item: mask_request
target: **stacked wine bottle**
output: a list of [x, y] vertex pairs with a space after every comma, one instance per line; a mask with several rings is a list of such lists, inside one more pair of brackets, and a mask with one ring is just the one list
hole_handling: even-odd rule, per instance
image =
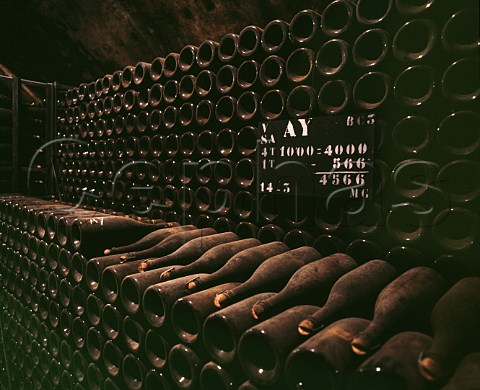
[[382, 389], [465, 388], [478, 382], [480, 307], [480, 277], [420, 266], [409, 269], [377, 259], [362, 263], [342, 252], [324, 256], [310, 245], [292, 249], [280, 241], [264, 243], [254, 238], [241, 238], [233, 232], [218, 232], [211, 228], [198, 228], [192, 225], [174, 226], [162, 222], [148, 223], [25, 197], [7, 196], [0, 199], [1, 238], [0, 266], [3, 289], [0, 299], [3, 308], [1, 322], [7, 367], [2, 384], [3, 388], [148, 389], [317, 389], [323, 387], [343, 389]]
[[[406, 257], [418, 265], [449, 261], [464, 262], [478, 250], [480, 176], [479, 149], [478, 2], [465, 0], [444, 4], [439, 1], [361, 0], [356, 5], [346, 0], [337, 0], [328, 5], [321, 14], [313, 10], [302, 10], [289, 21], [273, 20], [264, 27], [248, 26], [238, 33], [227, 34], [218, 43], [208, 39], [198, 46], [187, 45], [180, 52], [139, 63], [68, 91], [60, 101], [60, 137], [65, 138], [58, 155], [62, 174], [63, 199], [200, 226], [231, 232], [239, 225], [241, 237], [258, 237], [263, 242], [284, 239], [289, 246], [313, 245], [323, 253], [343, 251], [362, 261], [388, 257], [394, 262]], [[260, 122], [281, 119], [356, 113], [375, 113], [377, 120], [375, 140], [374, 187], [369, 199], [360, 202], [341, 199], [297, 199], [256, 193], [256, 149]]]
[[[96, 240], [109, 242], [113, 245], [138, 239], [146, 233], [173, 224], [158, 222], [143, 223], [135, 219], [107, 214], [92, 210], [74, 208], [69, 205], [49, 202], [43, 200], [21, 196], [6, 196], [0, 198], [1, 240], [0, 256], [1, 260], [0, 273], [2, 284], [1, 303], [3, 308], [1, 322], [2, 355], [1, 388], [73, 388], [77, 377], [87, 374], [88, 356], [86, 349], [75, 351], [74, 335], [80, 326], [86, 326], [84, 311], [88, 294], [81, 281], [87, 258], [100, 254]], [[78, 365], [79, 360], [86, 364], [83, 372]], [[89, 371], [91, 376], [97, 372], [94, 365]]]

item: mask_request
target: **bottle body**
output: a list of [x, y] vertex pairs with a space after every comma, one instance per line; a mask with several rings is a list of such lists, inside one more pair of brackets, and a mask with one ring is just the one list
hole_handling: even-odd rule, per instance
[[405, 322], [409, 320], [413, 313], [417, 312], [428, 312], [440, 295], [443, 288], [443, 279], [437, 272], [432, 269], [424, 267], [415, 267], [404, 273], [398, 277], [384, 288], [378, 296], [375, 306], [374, 318], [366, 330], [360, 333], [352, 342], [352, 348], [355, 353], [360, 354], [365, 354], [398, 328], [405, 325]]
[[231, 290], [224, 291], [215, 297], [215, 305], [220, 308], [236, 302], [243, 298], [259, 292], [272, 291], [283, 287], [295, 271], [304, 265], [319, 259], [321, 257], [320, 253], [311, 247], [304, 246], [269, 258], [259, 266], [250, 278], [241, 285]]
[[338, 278], [356, 267], [356, 263], [352, 258], [345, 254], [334, 254], [313, 262], [302, 267], [294, 273], [285, 287], [273, 297], [267, 300], [257, 302], [252, 309], [252, 314], [254, 318], [261, 319], [265, 314], [272, 313], [276, 313], [296, 304], [300, 304], [309, 302], [313, 302], [322, 304], [331, 288]]
[[440, 379], [451, 372], [461, 358], [466, 354], [480, 348], [480, 341], [478, 341], [478, 330], [480, 326], [480, 277], [467, 277], [459, 281], [446, 292], [434, 306], [431, 317], [434, 337], [432, 345], [422, 354], [422, 358], [419, 362], [419, 368], [423, 376], [430, 381], [435, 381]]

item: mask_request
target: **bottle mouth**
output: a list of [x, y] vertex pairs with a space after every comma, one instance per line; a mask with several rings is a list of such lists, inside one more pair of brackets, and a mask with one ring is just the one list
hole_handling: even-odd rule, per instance
[[171, 349], [168, 359], [170, 371], [173, 381], [181, 388], [186, 388], [184, 389], [192, 388], [197, 379], [198, 366], [201, 364], [198, 358], [188, 347], [178, 344]]
[[213, 200], [213, 195], [211, 190], [207, 187], [202, 186], [197, 189], [195, 193], [195, 205], [198, 211], [203, 212], [205, 212], [211, 208]]
[[231, 33], [226, 35], [222, 39], [219, 44], [218, 51], [218, 55], [221, 61], [228, 62], [232, 60], [235, 56], [236, 52], [238, 37], [237, 35]]
[[179, 55], [176, 53], [169, 53], [165, 58], [165, 60], [163, 66], [163, 73], [165, 77], [170, 78], [176, 73], [178, 68], [179, 62]]
[[243, 366], [249, 377], [253, 378], [260, 383], [268, 385], [271, 384], [277, 380], [280, 374], [279, 365], [279, 358], [276, 350], [265, 334], [257, 331], [251, 331], [245, 333], [240, 340], [238, 353]]
[[445, 248], [458, 251], [467, 249], [474, 245], [475, 239], [478, 235], [480, 217], [466, 208], [454, 207], [452, 208], [447, 208], [439, 212], [433, 221], [433, 235], [436, 242]]
[[314, 104], [315, 96], [313, 88], [305, 85], [301, 85], [294, 88], [289, 94], [287, 100], [287, 110], [290, 115], [296, 118], [304, 118], [309, 116], [314, 108]]
[[92, 362], [88, 365], [87, 370], [87, 376], [86, 374], [88, 387], [90, 388], [95, 389], [101, 388], [103, 379], [102, 374], [101, 374], [99, 369], [96, 364]]
[[290, 38], [293, 42], [298, 44], [307, 43], [313, 39], [317, 32], [320, 27], [320, 20], [317, 20], [317, 14], [311, 11], [305, 10], [298, 13], [293, 17], [290, 23]]
[[[162, 58], [158, 57], [152, 61], [150, 71], [150, 78], [154, 81], [158, 81], [161, 77], [163, 75], [164, 63], [164, 58]], [[115, 72], [112, 78], [112, 85], [115, 76]]]
[[127, 348], [132, 352], [137, 354], [140, 349], [144, 343], [145, 333], [143, 329], [138, 322], [129, 317], [126, 317], [123, 322], [123, 332], [127, 346]]
[[149, 288], [144, 292], [142, 303], [143, 311], [147, 320], [149, 324], [156, 328], [160, 327], [164, 324], [167, 311], [164, 305], [164, 301], [162, 297], [161, 293], [158, 289], [154, 288]]
[[349, 55], [348, 52], [349, 45], [345, 41], [338, 39], [333, 39], [326, 42], [319, 50], [317, 54], [315, 63], [318, 70], [322, 75], [329, 76], [339, 73], [347, 64]]
[[430, 53], [434, 47], [437, 37], [436, 28], [434, 24], [427, 19], [420, 19], [407, 22], [397, 31], [393, 39], [392, 47], [394, 56], [401, 61], [415, 61], [424, 57]]
[[280, 20], [273, 20], [266, 26], [262, 34], [261, 43], [264, 50], [268, 53], [272, 53], [276, 52], [281, 49], [288, 39], [288, 25]]
[[70, 234], [71, 238], [71, 244], [74, 249], [78, 251], [80, 249], [82, 242], [82, 233], [80, 227], [80, 222], [78, 221], [74, 221], [73, 225], [72, 223]]
[[237, 44], [237, 48], [238, 52], [241, 56], [247, 57], [254, 53], [257, 49], [261, 43], [261, 38], [260, 33], [258, 28], [254, 26], [247, 26], [240, 32]]
[[230, 122], [234, 118], [236, 111], [235, 112], [236, 104], [236, 99], [229, 96], [224, 96], [219, 99], [216, 105], [215, 110], [215, 115], [218, 121], [224, 124]]
[[105, 333], [109, 339], [114, 340], [120, 335], [121, 329], [121, 324], [122, 318], [116, 308], [110, 304], [106, 304], [102, 312], [102, 322]]
[[118, 347], [114, 344], [112, 340], [108, 340], [105, 344], [102, 353], [103, 357], [103, 361], [108, 372], [111, 376], [115, 377], [119, 375], [122, 361], [122, 354]]
[[191, 344], [196, 341], [201, 331], [201, 324], [196, 314], [194, 309], [187, 300], [179, 299], [174, 305], [172, 309], [172, 318], [173, 328], [178, 337], [184, 342]]
[[286, 104], [287, 95], [283, 91], [277, 90], [270, 90], [265, 93], [260, 102], [260, 110], [263, 117], [267, 120], [273, 120], [279, 118], [283, 114]]
[[279, 83], [281, 79], [284, 74], [285, 60], [278, 56], [273, 55], [266, 58], [262, 63], [260, 67], [259, 73], [259, 77], [262, 84], [268, 87], [272, 87]]
[[168, 359], [168, 355], [170, 348], [168, 341], [158, 333], [150, 328], [145, 335], [145, 350], [146, 356], [151, 365], [157, 369], [161, 369], [165, 367]]
[[72, 357], [72, 361], [73, 373], [78, 381], [83, 381], [85, 378], [86, 364], [87, 364], [86, 360], [81, 351], [77, 350], [73, 353]]
[[101, 279], [102, 291], [105, 297], [106, 301], [110, 303], [114, 303], [117, 299], [120, 291], [120, 287], [116, 272], [108, 268], [107, 268], [102, 272]]
[[207, 100], [203, 100], [198, 103], [198, 104], [195, 110], [195, 117], [197, 124], [201, 126], [205, 125], [209, 123], [213, 117], [213, 105], [211, 101]]
[[89, 355], [92, 359], [93, 361], [97, 361], [100, 359], [102, 347], [102, 341], [100, 333], [94, 328], [93, 327], [88, 330], [87, 335], [86, 346], [87, 344], [87, 351]]
[[337, 378], [338, 372], [326, 362], [324, 358], [310, 351], [304, 350], [296, 349], [290, 355], [286, 363], [285, 370], [288, 383], [291, 388], [300, 388], [306, 390], [315, 390], [319, 389], [332, 390], [337, 387]]
[[122, 303], [126, 311], [131, 315], [138, 313], [141, 303], [141, 299], [138, 282], [134, 279], [130, 277], [126, 277], [123, 281], [121, 285], [121, 297]]
[[129, 353], [124, 359], [122, 363], [122, 373], [123, 379], [128, 388], [134, 390], [140, 390], [143, 386], [144, 383], [146, 370], [145, 367], [140, 360], [133, 355]]
[[226, 389], [231, 387], [234, 381], [230, 374], [223, 368], [215, 362], [208, 362], [202, 369], [200, 376], [200, 380], [201, 388], [208, 389]]
[[388, 53], [390, 43], [388, 34], [383, 29], [370, 29], [361, 34], [355, 41], [352, 50], [352, 57], [355, 64], [362, 68], [375, 66], [381, 63], [386, 57]]
[[441, 80], [443, 93], [446, 97], [454, 101], [465, 102], [475, 101], [480, 94], [478, 69], [479, 65], [479, 61], [478, 58], [470, 58], [463, 58], [455, 62], [447, 68], [443, 75]]
[[472, 8], [463, 9], [454, 14], [450, 18], [445, 24], [442, 31], [441, 37], [443, 45], [446, 49], [452, 52], [464, 53], [473, 51], [478, 49], [479, 42], [478, 37], [478, 28], [475, 27], [478, 23], [479, 12], [477, 7], [476, 9]]
[[[253, 214], [255, 206], [255, 198], [253, 194], [247, 191], [240, 191], [234, 196], [233, 207], [234, 211], [236, 215], [243, 219], [247, 218]], [[238, 235], [243, 238], [249, 237], [253, 237], [253, 233], [251, 229], [245, 225], [241, 233], [243, 234]]]
[[205, 130], [201, 132], [197, 138], [196, 143], [197, 148], [201, 155], [205, 156], [211, 154], [213, 150], [215, 143], [215, 134], [209, 130]]
[[475, 179], [480, 173], [480, 164], [470, 160], [455, 160], [443, 166], [438, 173], [437, 180], [442, 180], [440, 188], [453, 200], [459, 204], [472, 201], [480, 197], [480, 184]]
[[216, 87], [219, 92], [224, 94], [230, 92], [234, 88], [236, 81], [236, 70], [233, 66], [229, 65], [225, 65], [218, 71], [216, 81]]
[[87, 297], [86, 305], [86, 309], [87, 317], [91, 325], [96, 326], [100, 323], [100, 317], [102, 309], [102, 302], [95, 295], [91, 294]]
[[175, 271], [175, 267], [172, 267], [161, 273], [160, 278], [163, 282], [164, 281], [171, 279], [173, 275], [176, 275]]
[[289, 80], [296, 83], [300, 83], [304, 82], [311, 76], [314, 69], [315, 60], [315, 56], [314, 52], [309, 49], [305, 48], [300, 48], [291, 53], [286, 62], [286, 74]]
[[341, 80], [330, 80], [323, 85], [320, 90], [318, 97], [318, 103], [321, 111], [328, 114], [336, 114], [341, 112], [347, 107], [351, 100], [351, 87], [349, 83], [345, 81]]
[[354, 101], [358, 107], [369, 110], [377, 108], [385, 102], [390, 92], [390, 80], [388, 75], [380, 72], [369, 72], [360, 77], [355, 83], [353, 91], [353, 97]]
[[98, 288], [100, 283], [101, 277], [101, 271], [99, 267], [99, 264], [95, 261], [90, 261], [88, 262], [87, 263], [85, 273], [87, 285], [91, 291], [96, 291]]
[[236, 336], [228, 319], [223, 315], [219, 314], [215, 314], [206, 319], [203, 330], [203, 335], [205, 343], [205, 346], [209, 353], [222, 364], [229, 364], [235, 359], [238, 345], [238, 336]]
[[180, 51], [179, 56], [179, 66], [182, 71], [185, 72], [189, 71], [195, 64], [196, 62], [196, 58], [197, 48], [191, 45], [187, 45]]
[[78, 287], [80, 286], [75, 286], [72, 293], [72, 299], [73, 305], [75, 312], [78, 316], [82, 316], [85, 311], [85, 302], [86, 300], [85, 293], [82, 288]]
[[435, 72], [433, 68], [425, 66], [413, 66], [406, 69], [399, 75], [395, 81], [393, 90], [396, 98], [405, 105], [412, 107], [419, 106], [431, 99], [434, 93], [435, 85]]
[[357, 5], [356, 10], [356, 14], [358, 22], [362, 24], [369, 25], [379, 23], [383, 21], [390, 13], [393, 6], [393, 0], [383, 0], [379, 2], [374, 0], [360, 0]]
[[66, 279], [62, 279], [59, 286], [59, 299], [62, 306], [66, 308], [70, 303], [71, 299], [71, 295], [73, 291], [73, 290], [70, 284]]
[[62, 248], [59, 253], [58, 260], [58, 266], [60, 274], [64, 277], [66, 277], [69, 275], [71, 267], [71, 254], [64, 248]]
[[350, 2], [341, 0], [332, 3], [328, 5], [322, 13], [321, 20], [321, 26], [324, 33], [329, 36], [337, 36], [347, 31], [351, 24], [354, 16], [354, 10]]
[[212, 64], [215, 58], [215, 54], [217, 50], [216, 45], [213, 41], [204, 41], [199, 45], [196, 55], [196, 62], [200, 68], [205, 68]]

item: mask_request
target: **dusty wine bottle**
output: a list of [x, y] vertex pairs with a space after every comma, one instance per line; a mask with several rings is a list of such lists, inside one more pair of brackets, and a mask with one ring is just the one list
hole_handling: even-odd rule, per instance
[[217, 233], [213, 228], [204, 228], [202, 229], [197, 229], [189, 231], [177, 232], [167, 237], [156, 245], [147, 249], [140, 251], [130, 253], [121, 256], [121, 260], [145, 259], [148, 258], [164, 256], [176, 250], [189, 241], [195, 238], [211, 235]]
[[257, 302], [252, 308], [252, 316], [257, 319], [261, 319], [267, 314], [276, 313], [294, 305], [306, 302], [314, 302], [322, 304], [326, 298], [328, 293], [335, 282], [344, 274], [355, 268], [357, 264], [352, 258], [345, 254], [334, 254], [313, 262], [302, 267], [292, 275], [286, 286], [278, 293], [273, 297], [266, 300]]
[[251, 317], [250, 312], [252, 305], [259, 300], [268, 298], [274, 295], [273, 293], [261, 293], [245, 299], [239, 302], [235, 303], [208, 316], [203, 325], [203, 335], [205, 347], [214, 360], [224, 364], [231, 364], [236, 358], [239, 339], [245, 330], [256, 324], [256, 320]]
[[161, 230], [157, 230], [148, 234], [137, 241], [131, 244], [117, 247], [113, 247], [104, 251], [104, 255], [108, 255], [123, 254], [131, 252], [136, 252], [147, 249], [157, 244], [167, 237], [167, 236], [178, 232], [197, 229], [194, 225], [184, 225]]
[[72, 247], [83, 254], [96, 255], [103, 253], [98, 247], [98, 242], [100, 241], [109, 246], [113, 246], [117, 244], [134, 241], [155, 230], [168, 227], [177, 226], [178, 224], [169, 222], [153, 223], [143, 223], [130, 218], [122, 217], [98, 217], [100, 218], [76, 219], [72, 224], [70, 234]]
[[181, 264], [181, 265], [190, 263], [195, 260], [208, 250], [216, 246], [221, 244], [239, 240], [239, 238], [235, 233], [229, 232], [223, 232], [225, 233], [220, 233], [196, 238], [183, 245], [173, 253], [162, 257], [146, 260], [141, 263], [138, 269], [141, 272], [148, 270], [157, 268], [168, 265], [177, 264]]
[[[147, 288], [143, 296], [142, 303], [143, 312], [146, 320], [152, 327], [158, 328], [164, 326], [171, 312], [171, 308], [177, 299], [190, 293], [186, 286], [191, 277], [192, 276], [186, 276], [180, 278], [155, 284]], [[201, 277], [207, 274], [198, 274], [193, 277]]]
[[415, 267], [404, 273], [386, 286], [381, 292], [376, 300], [373, 320], [366, 330], [357, 335], [352, 342], [352, 350], [358, 354], [363, 355], [375, 347], [405, 322], [414, 311], [421, 311], [425, 312], [429, 311], [442, 292], [443, 286], [443, 278], [435, 270], [425, 267]]
[[173, 279], [182, 276], [188, 275], [197, 272], [213, 272], [222, 266], [234, 255], [241, 251], [261, 244], [261, 242], [254, 238], [250, 238], [219, 245], [207, 251], [199, 258], [190, 264], [182, 266], [177, 264], [161, 274], [161, 279], [164, 280]]
[[188, 231], [174, 232], [166, 232], [170, 229], [165, 229], [166, 235], [164, 239], [154, 246], [142, 251], [129, 253], [124, 255], [110, 255], [91, 259], [87, 264], [86, 269], [86, 278], [88, 287], [93, 291], [98, 289], [103, 271], [106, 267], [127, 262], [134, 265], [130, 265], [132, 268], [132, 273], [137, 271], [142, 259], [152, 256], [164, 256], [173, 252], [178, 249], [187, 242], [198, 237], [206, 236], [217, 233], [214, 229], [208, 228], [203, 229], [197, 229]]
[[277, 381], [283, 373], [283, 366], [288, 353], [303, 340], [296, 330], [299, 319], [309, 315], [318, 310], [319, 306], [303, 305], [292, 307], [273, 317], [254, 326], [246, 331], [241, 337], [238, 350], [240, 361], [248, 376], [256, 382], [264, 385], [268, 385]]
[[480, 341], [477, 336], [480, 328], [480, 277], [467, 277], [459, 281], [446, 292], [434, 306], [431, 317], [431, 322], [433, 330], [433, 343], [422, 355], [419, 361], [419, 368], [422, 375], [430, 381], [436, 381], [450, 374], [461, 358], [467, 354], [480, 348]]
[[[113, 270], [116, 266], [109, 267], [108, 279], [112, 280], [109, 287], [104, 285], [103, 290], [105, 295], [110, 294], [114, 295], [115, 301], [120, 296], [123, 307], [128, 314], [133, 315], [139, 312], [141, 306], [143, 294], [148, 287], [154, 284], [160, 283], [162, 281], [159, 276], [163, 272], [170, 268], [169, 266], [140, 273], [137, 273], [138, 269], [139, 261], [131, 263], [136, 267], [128, 275], [117, 278], [115, 274], [115, 270]], [[113, 273], [109, 270], [112, 268]]]
[[352, 317], [354, 318], [345, 318], [335, 322], [316, 334], [293, 350], [288, 357], [285, 368], [286, 380], [290, 388], [295, 389], [300, 388], [304, 390], [329, 389], [343, 389], [345, 385], [345, 379], [354, 367], [359, 365], [362, 358], [352, 353], [350, 344], [354, 336], [366, 328], [370, 322], [366, 319]]
[[299, 334], [308, 335], [322, 329], [341, 312], [348, 308], [363, 304], [368, 300], [374, 299], [382, 289], [396, 277], [396, 272], [394, 267], [385, 261], [379, 260], [371, 260], [339, 278], [332, 288], [325, 304], [320, 310], [301, 322], [298, 327]]
[[[155, 259], [150, 259], [145, 261], [156, 261], [156, 266], [149, 271], [158, 270], [158, 277], [166, 270], [165, 266], [170, 266], [173, 264], [187, 264], [193, 261], [206, 250], [219, 243], [226, 242], [230, 242], [238, 238], [234, 233], [221, 233], [203, 237], [199, 237], [194, 239], [183, 245], [173, 253], [163, 257]], [[110, 303], [114, 302], [117, 298], [120, 291], [120, 287], [123, 280], [126, 276], [140, 272], [145, 273], [142, 268], [146, 262], [142, 260], [136, 260], [136, 261], [120, 264], [110, 266], [105, 269], [102, 274], [102, 279], [103, 291], [106, 298]], [[147, 283], [149, 281], [153, 282], [157, 275], [153, 273], [149, 273], [145, 278]], [[160, 269], [156, 267], [164, 267]]]
[[222, 292], [215, 297], [214, 303], [216, 307], [220, 308], [225, 307], [242, 299], [251, 295], [262, 292], [279, 290], [285, 285], [293, 274], [301, 267], [305, 265], [321, 258], [320, 253], [312, 247], [305, 246], [271, 257], [261, 263], [250, 278], [239, 286], [231, 290], [227, 290]]
[[[143, 293], [150, 285], [158, 283], [165, 280], [169, 280], [196, 273], [212, 271], [212, 266], [214, 271], [222, 265], [233, 255], [243, 250], [261, 244], [257, 239], [246, 239], [223, 244], [212, 248], [206, 252], [197, 260], [185, 266], [179, 265], [165, 267], [127, 276], [123, 281], [121, 287], [121, 299], [124, 306], [128, 313], [135, 314], [139, 310]], [[181, 272], [171, 274], [177, 269]], [[170, 275], [170, 278], [164, 278], [164, 275]], [[216, 266], [217, 262], [221, 264]]]
[[396, 389], [401, 390], [416, 389], [420, 390], [427, 389], [428, 382], [422, 376], [416, 367], [419, 353], [431, 344], [432, 338], [426, 334], [410, 331], [397, 334], [391, 338], [374, 354], [361, 365], [352, 376], [348, 388], [349, 390], [366, 389]]
[[284, 244], [278, 241], [261, 245], [241, 251], [229, 259], [224, 266], [212, 274], [206, 275], [200, 278], [192, 278], [188, 283], [187, 288], [192, 291], [196, 291], [225, 282], [237, 282], [246, 280], [262, 262], [268, 258], [287, 251], [289, 248]]
[[199, 335], [201, 332], [204, 321], [207, 316], [217, 310], [213, 303], [214, 296], [220, 291], [238, 286], [238, 283], [225, 283], [214, 287], [179, 298], [174, 304], [171, 311], [172, 319], [173, 329], [182, 342], [189, 344], [196, 343]]

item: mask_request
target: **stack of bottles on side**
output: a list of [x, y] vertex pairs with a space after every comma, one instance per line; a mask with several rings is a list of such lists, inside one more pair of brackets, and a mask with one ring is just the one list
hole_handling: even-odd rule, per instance
[[[3, 308], [1, 322], [7, 356], [3, 387], [13, 384], [18, 388], [137, 389], [179, 388], [192, 389], [316, 389], [324, 387], [339, 389], [441, 389], [466, 388], [478, 380], [480, 308], [480, 278], [478, 273], [452, 275], [429, 267], [412, 265], [409, 270], [381, 259], [360, 262], [343, 252], [324, 256], [312, 246], [293, 248], [280, 241], [264, 243], [254, 238], [242, 238], [232, 232], [218, 232], [211, 228], [199, 228], [193, 225], [171, 226], [165, 223], [147, 223], [120, 216], [92, 215], [86, 210], [66, 212], [65, 205], [19, 196], [5, 196], [0, 199], [0, 272], [3, 289], [0, 299]], [[40, 222], [44, 213], [71, 221], [67, 243], [61, 246], [62, 241]]]
[[[120, 211], [149, 213], [155, 217], [209, 228], [220, 217], [216, 230], [234, 230], [237, 223], [242, 224], [243, 232], [264, 242], [284, 239], [297, 246], [313, 245], [323, 252], [345, 250], [354, 258], [369, 260], [388, 255], [393, 258], [408, 256], [419, 264], [449, 256], [473, 258], [478, 251], [479, 195], [479, 150], [478, 1], [466, 0], [452, 2], [399, 0], [360, 0], [354, 4], [347, 0], [336, 0], [321, 10], [302, 10], [289, 21], [273, 20], [265, 26], [247, 26], [241, 32], [227, 34], [218, 42], [206, 40], [198, 46], [187, 45], [181, 51], [133, 65], [67, 91], [59, 104], [59, 136], [75, 140], [62, 142], [58, 156], [63, 178], [63, 197], [69, 201], [77, 201], [86, 192], [85, 203]], [[332, 196], [328, 204], [313, 197], [296, 199], [269, 193], [256, 194], [259, 123], [279, 119], [297, 119], [321, 115], [356, 114], [361, 112], [376, 114], [374, 185], [366, 205]], [[346, 140], [340, 147], [344, 152], [334, 156], [349, 165]], [[260, 237], [254, 234], [267, 224]]]

